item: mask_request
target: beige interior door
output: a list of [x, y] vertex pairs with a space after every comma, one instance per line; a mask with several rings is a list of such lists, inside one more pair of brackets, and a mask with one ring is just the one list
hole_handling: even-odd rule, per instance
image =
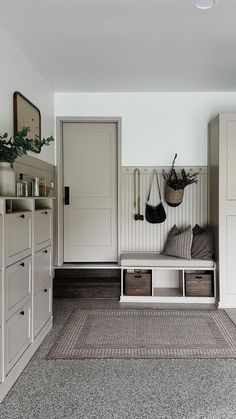
[[115, 123], [93, 123], [69, 122], [63, 124], [63, 146], [64, 186], [69, 188], [69, 202], [65, 202], [64, 209], [64, 262], [110, 262], [117, 261], [117, 128]]

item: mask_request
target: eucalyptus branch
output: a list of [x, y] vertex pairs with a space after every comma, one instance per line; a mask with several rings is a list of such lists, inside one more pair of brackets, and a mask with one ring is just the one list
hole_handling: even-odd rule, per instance
[[0, 134], [0, 161], [5, 162], [14, 163], [16, 158], [27, 154], [28, 151], [33, 151], [37, 150], [40, 151], [43, 145], [47, 146], [54, 140], [53, 136], [47, 137], [49, 138], [44, 138], [40, 139], [37, 137], [33, 139], [28, 137], [28, 133], [30, 132], [30, 127], [23, 127], [15, 136], [8, 138], [8, 133]]

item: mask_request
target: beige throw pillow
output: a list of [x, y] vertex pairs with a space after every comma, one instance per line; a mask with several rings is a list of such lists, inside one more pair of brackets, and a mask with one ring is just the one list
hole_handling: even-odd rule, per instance
[[191, 252], [192, 258], [196, 259], [209, 260], [213, 260], [213, 231], [211, 227], [209, 225], [205, 228], [201, 228], [197, 223], [193, 229], [193, 239]]

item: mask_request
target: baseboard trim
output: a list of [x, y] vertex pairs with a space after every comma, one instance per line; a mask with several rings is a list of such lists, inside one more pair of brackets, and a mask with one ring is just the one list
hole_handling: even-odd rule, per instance
[[120, 269], [120, 265], [116, 262], [110, 262], [112, 263], [106, 262], [108, 263], [100, 262], [90, 262], [92, 263], [84, 262], [68, 263], [70, 262], [66, 263], [64, 263], [60, 266], [55, 266], [52, 268], [56, 270], [61, 269], [106, 269]]
[[160, 303], [187, 304], [215, 304], [215, 298], [213, 297], [172, 297], [144, 296], [121, 296], [120, 299], [120, 303]]

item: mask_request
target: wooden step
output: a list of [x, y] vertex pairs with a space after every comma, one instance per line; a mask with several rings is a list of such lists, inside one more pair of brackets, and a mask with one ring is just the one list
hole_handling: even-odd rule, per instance
[[120, 295], [121, 273], [120, 269], [62, 269], [55, 269], [55, 275], [53, 289], [54, 298], [119, 298]]

